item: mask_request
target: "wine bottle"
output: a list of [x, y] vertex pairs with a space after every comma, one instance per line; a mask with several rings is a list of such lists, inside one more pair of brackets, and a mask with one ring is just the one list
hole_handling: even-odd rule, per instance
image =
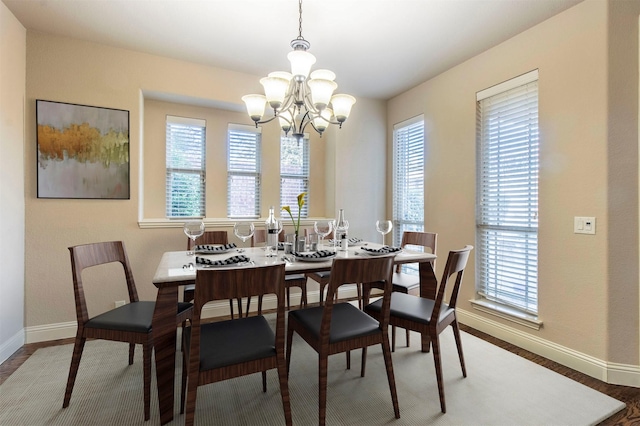
[[348, 247], [348, 230], [349, 224], [345, 217], [344, 213], [344, 209], [339, 209], [338, 219], [336, 223], [336, 227], [335, 236], [336, 244], [339, 245], [341, 251], [346, 251]]
[[279, 231], [279, 226], [277, 220], [275, 219], [274, 208], [272, 205], [269, 210], [269, 215], [265, 223], [265, 227], [267, 235], [266, 238], [266, 246], [270, 248], [275, 252], [277, 252], [278, 235]]

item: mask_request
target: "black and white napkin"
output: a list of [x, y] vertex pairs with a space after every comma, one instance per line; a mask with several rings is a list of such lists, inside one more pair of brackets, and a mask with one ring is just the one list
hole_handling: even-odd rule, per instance
[[196, 264], [203, 265], [223, 266], [246, 262], [250, 262], [250, 258], [244, 255], [235, 255], [237, 256], [232, 256], [226, 259], [220, 260], [213, 260], [206, 258], [196, 257]]
[[396, 247], [384, 246], [380, 248], [371, 248], [362, 246], [361, 249], [368, 252], [378, 254], [386, 254], [398, 252], [402, 250], [402, 248], [400, 247]]
[[236, 247], [236, 243], [229, 243], [231, 244], [219, 245], [195, 245], [195, 252], [201, 254], [217, 254], [226, 252]]
[[[348, 245], [350, 246], [355, 245], [363, 241], [361, 238], [353, 237], [348, 239]], [[335, 242], [335, 241], [336, 240], [332, 239], [327, 240], [332, 244]], [[337, 242], [340, 243], [340, 241]]]
[[335, 256], [336, 252], [329, 250], [320, 250], [316, 252], [308, 252], [303, 253], [295, 252], [293, 253], [296, 258], [303, 259], [315, 259], [331, 257]]

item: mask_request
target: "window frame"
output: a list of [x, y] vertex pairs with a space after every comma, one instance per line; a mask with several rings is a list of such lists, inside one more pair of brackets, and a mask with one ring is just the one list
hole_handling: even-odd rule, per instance
[[[165, 120], [165, 214], [168, 219], [206, 217], [206, 120], [202, 119], [177, 116], [167, 114]], [[180, 175], [185, 176], [191, 176], [192, 181], [200, 180], [198, 190], [183, 191], [183, 196], [191, 194], [199, 197], [197, 211], [183, 212], [186, 214], [174, 214], [188, 208], [176, 206], [177, 202], [173, 195], [176, 188], [179, 192], [179, 186], [173, 184]], [[191, 157], [185, 158], [179, 154], [186, 154]], [[195, 137], [190, 138], [187, 132]], [[193, 182], [188, 187], [193, 188]], [[193, 166], [188, 168], [189, 163]], [[195, 166], [199, 162], [199, 167]]]
[[[261, 191], [262, 135], [261, 128], [256, 128], [252, 126], [229, 123], [227, 133], [227, 217], [230, 219], [256, 219], [260, 217], [261, 205]], [[242, 187], [234, 187], [234, 178], [243, 179], [247, 181], [254, 180], [254, 186], [252, 190], [247, 191], [247, 197], [253, 201], [253, 207], [245, 211], [233, 210], [234, 208], [243, 209], [246, 203], [239, 207], [235, 207], [237, 202], [237, 192], [234, 190]], [[249, 161], [233, 163], [235, 155], [232, 149], [245, 150], [253, 154], [243, 159]], [[239, 160], [242, 160], [242, 153], [238, 151], [237, 155]], [[242, 137], [246, 138], [244, 146], [240, 144]], [[233, 145], [234, 141], [239, 144], [234, 147]], [[234, 202], [232, 199], [232, 193], [234, 196]], [[242, 183], [239, 179], [237, 183]]]
[[[476, 295], [477, 299], [526, 317], [538, 318], [538, 210], [539, 146], [539, 110], [538, 69], [510, 80], [477, 93], [477, 163], [476, 220]], [[493, 114], [487, 112], [488, 108], [498, 108]]]

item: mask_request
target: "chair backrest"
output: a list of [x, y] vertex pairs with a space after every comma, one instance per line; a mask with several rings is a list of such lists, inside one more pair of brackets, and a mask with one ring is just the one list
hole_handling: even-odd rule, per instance
[[[210, 301], [239, 298], [267, 294], [275, 294], [277, 299], [277, 310], [276, 328], [284, 334], [284, 323], [285, 301], [284, 297], [285, 275], [285, 266], [283, 262], [271, 265], [256, 267], [249, 267], [234, 269], [203, 269], [197, 270], [196, 279], [193, 317], [191, 321], [194, 328], [193, 338], [199, 340], [199, 329], [203, 306]], [[276, 332], [276, 338], [284, 339], [284, 335], [279, 336]]]
[[82, 273], [84, 269], [99, 265], [117, 262], [122, 264], [124, 270], [129, 296], [130, 302], [138, 302], [138, 296], [133, 276], [123, 241], [112, 241], [79, 245], [68, 248], [70, 252], [76, 311], [78, 322], [84, 324], [90, 319], [88, 315], [82, 278]]
[[194, 243], [190, 238], [187, 238], [187, 250], [192, 250], [194, 245], [213, 244], [228, 244], [228, 235], [227, 231], [206, 231], [203, 235], [197, 238]]
[[[401, 247], [403, 248], [408, 245], [421, 246], [430, 250], [431, 254], [436, 254], [437, 240], [437, 233], [426, 232], [410, 231], [404, 231], [402, 236]], [[396, 265], [396, 272], [400, 272], [402, 265]], [[432, 264], [435, 271], [435, 261]]]
[[[252, 237], [251, 242], [251, 247], [254, 247], [260, 244], [262, 244], [266, 243], [266, 230], [264, 229], [256, 229]], [[283, 242], [284, 242], [284, 231], [281, 231], [278, 235], [278, 241]]]
[[457, 298], [467, 262], [469, 257], [470, 252], [474, 247], [470, 245], [466, 245], [463, 249], [450, 251], [447, 260], [436, 298], [435, 304], [431, 319], [432, 324], [436, 324], [443, 304], [445, 292], [448, 282], [455, 273], [456, 277], [455, 281], [448, 304], [450, 308], [456, 308]]
[[382, 282], [383, 292], [383, 302], [380, 319], [380, 326], [386, 328], [388, 326], [393, 272], [394, 256], [390, 255], [388, 256], [353, 258], [338, 258], [334, 259], [331, 271], [326, 300], [324, 307], [321, 328], [321, 339], [328, 339], [330, 327], [331, 313], [333, 308], [335, 297], [339, 287], [345, 284], [356, 283]]

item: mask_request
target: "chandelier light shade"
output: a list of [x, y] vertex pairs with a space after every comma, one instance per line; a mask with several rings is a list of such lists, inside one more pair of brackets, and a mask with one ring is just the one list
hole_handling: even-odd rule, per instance
[[[260, 80], [264, 90], [264, 95], [252, 94], [243, 96], [242, 99], [246, 105], [248, 114], [257, 126], [271, 121], [278, 118], [282, 131], [287, 135], [291, 132], [294, 137], [302, 138], [308, 124], [321, 135], [331, 123], [340, 127], [349, 116], [352, 107], [356, 100], [353, 96], [345, 94], [333, 94], [337, 88], [336, 75], [331, 70], [319, 69], [311, 72], [311, 68], [316, 62], [315, 56], [308, 51], [310, 43], [302, 37], [302, 0], [299, 0], [299, 36], [291, 42], [292, 51], [287, 55], [291, 65], [291, 73], [283, 71], [272, 72]], [[273, 111], [272, 117], [263, 120], [267, 103]]]

